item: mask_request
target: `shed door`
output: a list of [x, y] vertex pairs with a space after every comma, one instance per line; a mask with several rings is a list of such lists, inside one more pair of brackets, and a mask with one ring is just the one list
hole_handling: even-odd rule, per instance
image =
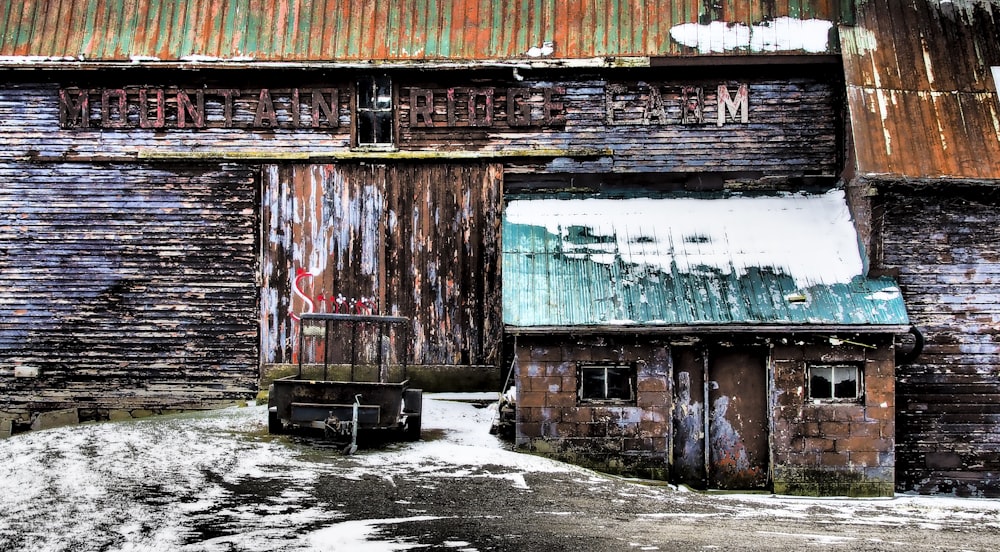
[[679, 482], [694, 486], [722, 489], [754, 489], [768, 485], [768, 438], [766, 376], [766, 353], [760, 348], [714, 348], [708, 351], [691, 347], [680, 347], [673, 350], [674, 397], [672, 462], [674, 478]]

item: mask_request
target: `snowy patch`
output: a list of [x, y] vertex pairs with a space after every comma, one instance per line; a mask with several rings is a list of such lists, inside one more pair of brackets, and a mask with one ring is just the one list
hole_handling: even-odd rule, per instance
[[0, 64], [23, 64], [28, 65], [33, 64], [53, 62], [73, 62], [83, 60], [74, 57], [68, 56], [0, 56]]
[[[610, 264], [620, 255], [623, 262], [649, 267], [653, 271], [688, 273], [711, 270], [742, 275], [750, 268], [773, 268], [775, 272], [792, 277], [801, 289], [817, 284], [847, 283], [862, 272], [862, 262], [856, 234], [842, 189], [822, 194], [786, 194], [778, 196], [736, 196], [714, 199], [687, 197], [664, 199], [526, 199], [509, 201], [504, 216], [509, 223], [543, 227], [562, 239], [561, 252], [572, 258], [576, 256]], [[573, 239], [581, 233], [585, 239]]]
[[738, 51], [769, 52], [804, 51], [810, 53], [822, 53], [828, 51], [829, 33], [833, 26], [831, 21], [816, 19], [797, 19], [789, 17], [780, 17], [770, 21], [765, 21], [752, 26], [740, 23], [731, 23], [715, 21], [708, 24], [686, 23], [671, 27], [670, 34], [674, 41], [688, 47], [695, 48], [702, 54]]
[[531, 57], [544, 57], [552, 55], [554, 52], [554, 42], [546, 41], [540, 46], [534, 46], [524, 53], [525, 55]]
[[898, 299], [901, 293], [898, 287], [888, 287], [873, 293], [866, 296], [867, 299], [871, 300], [892, 301]]
[[305, 537], [311, 547], [306, 550], [313, 552], [391, 552], [426, 547], [427, 545], [396, 540], [380, 540], [378, 536], [380, 526], [404, 523], [410, 523], [435, 520], [440, 518], [432, 516], [415, 516], [417, 517], [373, 520], [359, 520], [342, 522], [314, 532]]

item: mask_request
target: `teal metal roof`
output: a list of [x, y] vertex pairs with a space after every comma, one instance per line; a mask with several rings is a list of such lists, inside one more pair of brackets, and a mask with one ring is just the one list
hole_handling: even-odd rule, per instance
[[508, 201], [503, 220], [503, 315], [506, 326], [523, 327], [744, 325], [873, 326], [909, 324], [900, 290], [891, 278], [865, 278], [855, 231], [841, 190], [823, 194], [789, 194], [778, 196], [697, 198], [689, 196], [653, 199], [544, 199], [516, 198]]

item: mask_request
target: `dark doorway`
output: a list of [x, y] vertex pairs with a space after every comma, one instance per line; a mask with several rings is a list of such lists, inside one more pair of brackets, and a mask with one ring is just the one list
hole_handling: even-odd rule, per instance
[[764, 489], [769, 483], [769, 464], [766, 365], [766, 353], [764, 349], [748, 347], [715, 347], [711, 348], [675, 347], [673, 351], [673, 430], [672, 459], [673, 477], [678, 482], [700, 488], [731, 489]]

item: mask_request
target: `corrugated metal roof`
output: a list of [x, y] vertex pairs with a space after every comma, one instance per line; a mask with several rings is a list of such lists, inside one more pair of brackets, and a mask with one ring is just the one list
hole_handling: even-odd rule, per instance
[[144, 62], [189, 60], [272, 61], [324, 61], [495, 60], [527, 58], [576, 59], [600, 56], [659, 56], [704, 53], [836, 53], [835, 25], [851, 20], [851, 0], [737, 0], [715, 3], [693, 0], [654, 2], [634, 0], [322, 0], [306, 1], [288, 0], [0, 0], [0, 61], [7, 63], [71, 60]]
[[871, 0], [858, 6], [857, 27], [840, 29], [845, 73], [858, 172], [862, 175], [882, 175], [899, 178], [1000, 179], [1000, 104], [996, 87], [991, 76], [991, 66], [1000, 66], [1000, 0], [954, 0], [950, 2]]
[[777, 196], [700, 198], [683, 196], [654, 199], [548, 199], [514, 198], [507, 203], [503, 225], [503, 307], [505, 324], [517, 327], [721, 325], [766, 324], [797, 325], [904, 325], [909, 322], [899, 289], [890, 278], [865, 279], [856, 234], [841, 190], [819, 195], [789, 194]]

